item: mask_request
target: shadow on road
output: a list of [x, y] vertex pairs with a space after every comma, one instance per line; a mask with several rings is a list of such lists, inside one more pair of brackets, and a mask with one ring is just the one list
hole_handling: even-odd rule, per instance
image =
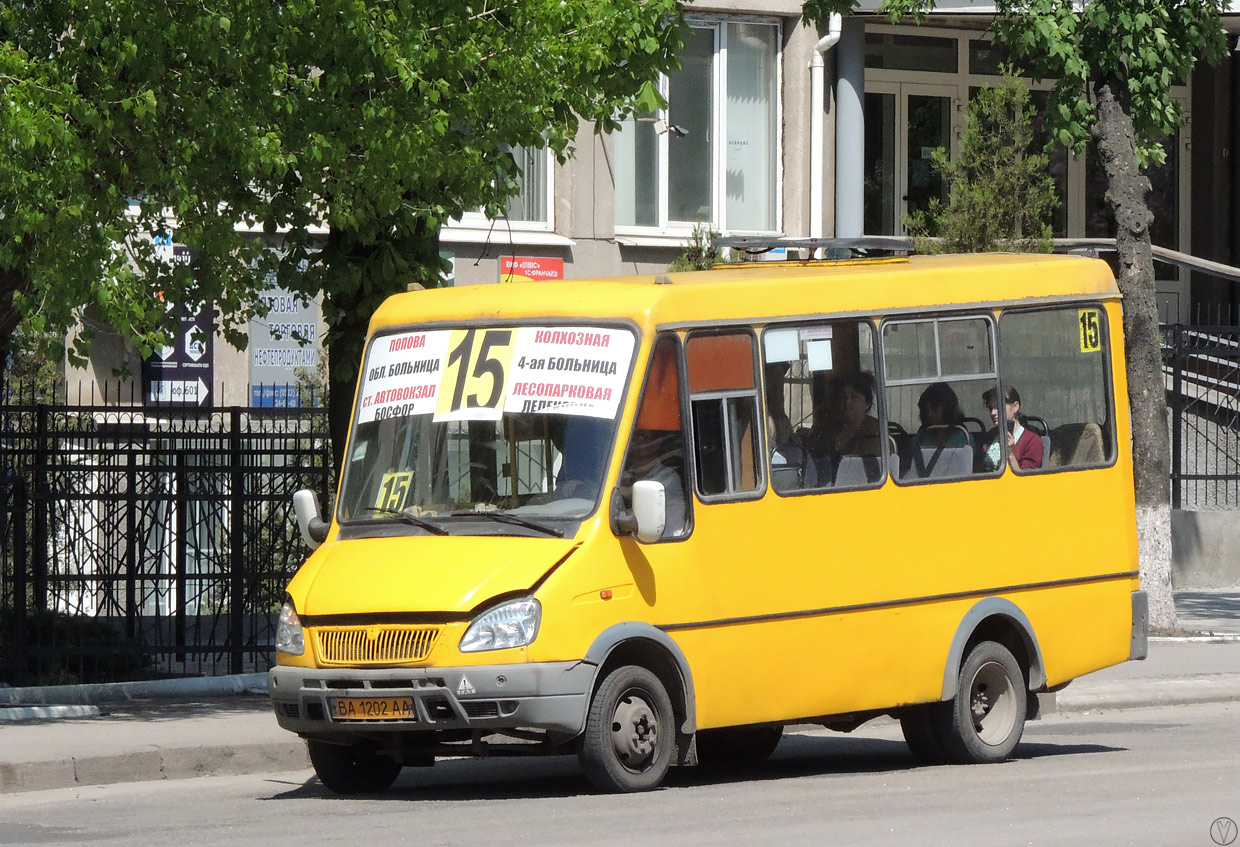
[[[380, 794], [354, 797], [337, 796], [312, 777], [302, 784], [283, 783], [289, 790], [277, 790], [268, 800], [411, 801], [463, 801], [559, 798], [594, 794], [573, 756], [522, 759], [504, 758], [481, 760], [464, 759], [440, 761], [432, 768], [406, 768], [392, 788]], [[743, 772], [694, 767], [671, 769], [663, 787], [668, 790], [734, 783], [901, 771], [931, 767], [917, 763], [903, 741], [876, 738], [787, 734], [771, 760]], [[1093, 744], [1063, 744], [1036, 742], [1020, 744], [1012, 758], [1022, 760], [1056, 756], [1118, 752], [1125, 748]]]

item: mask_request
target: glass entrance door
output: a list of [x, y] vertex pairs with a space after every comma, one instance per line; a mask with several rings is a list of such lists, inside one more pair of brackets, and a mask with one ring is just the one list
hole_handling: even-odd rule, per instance
[[927, 209], [932, 198], [946, 199], [946, 184], [931, 168], [932, 152], [940, 146], [952, 151], [956, 136], [953, 124], [953, 100], [957, 90], [953, 87], [902, 83], [868, 83], [865, 101], [865, 234], [902, 235], [907, 233], [905, 222], [909, 214]]

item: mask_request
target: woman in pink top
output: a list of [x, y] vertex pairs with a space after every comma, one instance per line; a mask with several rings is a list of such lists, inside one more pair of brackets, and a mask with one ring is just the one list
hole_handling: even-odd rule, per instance
[[984, 470], [993, 471], [999, 468], [1001, 451], [998, 436], [1000, 429], [1000, 415], [1006, 423], [1005, 430], [1010, 463], [1015, 468], [1025, 470], [1041, 468], [1044, 456], [1044, 444], [1037, 433], [1024, 427], [1019, 412], [1021, 403], [1019, 393], [1010, 385], [1005, 388], [1003, 395], [1003, 410], [999, 408], [997, 392], [994, 388], [985, 391], [982, 398], [989, 408], [992, 420], [996, 425], [987, 436], [982, 456]]

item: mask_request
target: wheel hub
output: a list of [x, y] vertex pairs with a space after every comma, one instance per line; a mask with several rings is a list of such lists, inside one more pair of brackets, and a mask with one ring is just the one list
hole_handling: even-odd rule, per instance
[[642, 697], [629, 693], [618, 702], [611, 725], [611, 740], [619, 761], [631, 770], [641, 770], [649, 765], [657, 748], [658, 734], [658, 721], [655, 712]]
[[1016, 693], [1001, 664], [989, 662], [979, 668], [970, 687], [970, 700], [969, 704], [974, 730], [984, 743], [998, 745], [1005, 741], [1014, 728], [1016, 717]]

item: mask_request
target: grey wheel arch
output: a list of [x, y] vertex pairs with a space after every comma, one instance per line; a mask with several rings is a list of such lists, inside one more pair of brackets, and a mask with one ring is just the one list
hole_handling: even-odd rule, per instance
[[[684, 717], [679, 730], [680, 734], [691, 735], [696, 732], [696, 703], [692, 676], [687, 659], [677, 644], [667, 633], [647, 623], [629, 621], [612, 625], [598, 635], [586, 653], [585, 661], [595, 666], [595, 673], [591, 690], [597, 687], [601, 670], [617, 648], [627, 645], [644, 650], [654, 649], [663, 653], [679, 676], [680, 691], [668, 691], [675, 705], [677, 700], [683, 698]], [[648, 668], [658, 676], [658, 668]]]
[[1041, 650], [1031, 624], [1021, 609], [1009, 600], [997, 597], [990, 597], [978, 601], [964, 616], [958, 626], [950, 647], [944, 671], [941, 701], [949, 701], [955, 697], [959, 670], [964, 660], [965, 649], [975, 632], [987, 621], [996, 618], [1017, 634], [1023, 644], [1028, 661], [1029, 691], [1037, 691], [1045, 686], [1046, 679]]

